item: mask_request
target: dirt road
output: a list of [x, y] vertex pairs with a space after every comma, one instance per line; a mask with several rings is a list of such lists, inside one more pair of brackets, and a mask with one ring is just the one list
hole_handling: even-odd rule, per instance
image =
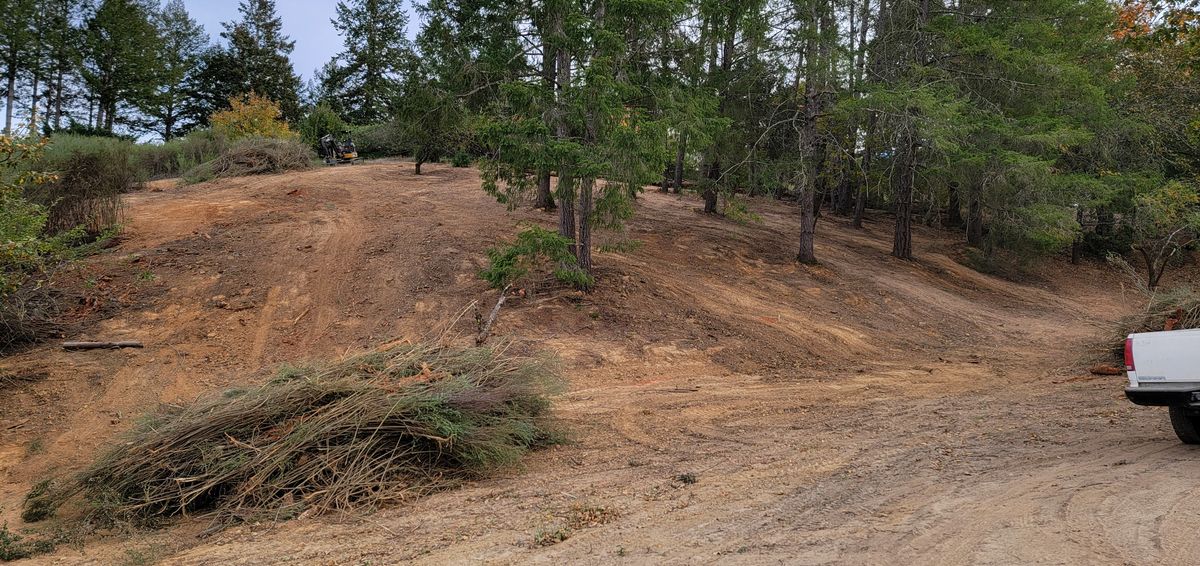
[[[635, 252], [598, 254], [600, 290], [586, 297], [544, 282], [507, 306], [495, 331], [519, 347], [552, 350], [562, 355], [571, 387], [557, 403], [573, 442], [533, 455], [520, 470], [365, 516], [308, 518], [275, 525], [246, 525], [200, 540], [206, 521], [191, 519], [168, 531], [96, 538], [36, 562], [109, 564], [142, 559], [172, 564], [616, 563], [643, 564], [1190, 564], [1198, 562], [1197, 451], [1177, 444], [1161, 411], [1133, 407], [1121, 398], [1122, 377], [1094, 378], [1081, 369], [1096, 338], [1135, 301], [1098, 267], [1069, 272], [1053, 264], [1025, 285], [980, 275], [951, 260], [953, 244], [936, 231], [919, 231], [916, 263], [891, 260], [885, 223], [859, 232], [828, 218], [819, 226], [818, 267], [802, 267], [790, 260], [799, 221], [786, 204], [755, 202], [764, 222], [741, 225], [699, 214], [690, 199], [647, 192], [627, 233], [604, 238], [644, 242]], [[283, 361], [343, 354], [396, 336], [416, 338], [449, 330], [468, 336], [475, 326], [468, 304], [496, 298], [475, 275], [488, 245], [515, 232], [520, 222], [552, 222], [539, 212], [506, 212], [480, 191], [475, 171], [437, 167], [416, 178], [405, 164], [378, 163], [283, 176], [236, 180], [132, 195], [129, 239], [80, 273], [120, 297], [121, 308], [85, 336], [145, 340], [146, 351], [66, 354], [45, 348], [0, 360], [0, 370], [46, 375], [1, 400], [0, 518], [15, 526], [21, 496], [37, 478], [72, 469], [127, 427], [130, 417], [161, 403], [187, 401], [205, 392], [263, 379], [270, 367]]]

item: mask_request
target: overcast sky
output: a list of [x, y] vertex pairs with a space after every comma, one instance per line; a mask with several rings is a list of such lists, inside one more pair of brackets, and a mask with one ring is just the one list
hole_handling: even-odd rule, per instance
[[[306, 81], [312, 77], [313, 73], [343, 49], [342, 40], [330, 23], [335, 13], [336, 0], [278, 0], [276, 5], [283, 22], [283, 32], [296, 42], [292, 58], [296, 71]], [[237, 8], [239, 0], [184, 0], [192, 17], [205, 27], [213, 42], [220, 40], [219, 33], [224, 30], [220, 23], [239, 19]], [[416, 33], [417, 19], [411, 9], [411, 1], [405, 1], [409, 13], [410, 23], [408, 34], [412, 38]]]

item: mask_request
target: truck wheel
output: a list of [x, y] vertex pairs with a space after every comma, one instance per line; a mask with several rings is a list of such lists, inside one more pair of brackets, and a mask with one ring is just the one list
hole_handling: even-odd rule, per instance
[[1200, 415], [1193, 409], [1185, 407], [1173, 407], [1169, 408], [1170, 419], [1175, 432], [1180, 440], [1184, 443], [1189, 444], [1200, 444]]

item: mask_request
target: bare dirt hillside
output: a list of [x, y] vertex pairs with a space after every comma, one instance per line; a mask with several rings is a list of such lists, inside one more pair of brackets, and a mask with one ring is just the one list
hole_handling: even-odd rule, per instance
[[[625, 236], [645, 243], [635, 251], [598, 254], [600, 289], [586, 296], [544, 282], [506, 306], [495, 331], [518, 347], [546, 349], [562, 356], [570, 384], [557, 409], [572, 432], [572, 443], [533, 455], [520, 470], [366, 516], [306, 518], [285, 523], [247, 525], [200, 539], [208, 522], [190, 519], [167, 531], [103, 537], [37, 560], [41, 563], [297, 564], [494, 563], [762, 564], [1193, 564], [1200, 561], [1197, 451], [1177, 444], [1161, 411], [1132, 407], [1121, 397], [1122, 377], [1093, 377], [1083, 369], [1095, 339], [1136, 301], [1100, 269], [1067, 270], [1053, 264], [1024, 285], [981, 275], [954, 262], [952, 243], [935, 231], [918, 231], [915, 263], [890, 259], [887, 223], [856, 232], [835, 219], [821, 220], [816, 268], [791, 261], [799, 224], [793, 207], [768, 201], [754, 203], [764, 222], [744, 226], [700, 214], [691, 198], [646, 193]], [[76, 276], [108, 304], [110, 315], [79, 337], [143, 340], [146, 350], [63, 353], [49, 346], [0, 359], [0, 372], [30, 376], [0, 400], [0, 520], [19, 530], [20, 498], [38, 479], [75, 469], [129, 426], [135, 416], [162, 403], [184, 403], [205, 392], [264, 379], [279, 362], [340, 356], [389, 340], [475, 332], [473, 300], [489, 308], [496, 295], [475, 276], [488, 246], [515, 233], [520, 222], [553, 222], [540, 212], [506, 212], [481, 192], [475, 170], [434, 167], [418, 178], [405, 163], [375, 163], [288, 175], [231, 180], [131, 195], [128, 235], [119, 248], [87, 263]]]

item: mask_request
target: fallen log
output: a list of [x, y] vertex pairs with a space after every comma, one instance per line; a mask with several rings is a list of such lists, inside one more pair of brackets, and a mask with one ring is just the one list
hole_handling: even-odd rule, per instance
[[102, 349], [144, 348], [143, 342], [135, 341], [119, 341], [115, 342], [64, 342], [62, 345], [63, 349], [69, 351], [76, 351]]

